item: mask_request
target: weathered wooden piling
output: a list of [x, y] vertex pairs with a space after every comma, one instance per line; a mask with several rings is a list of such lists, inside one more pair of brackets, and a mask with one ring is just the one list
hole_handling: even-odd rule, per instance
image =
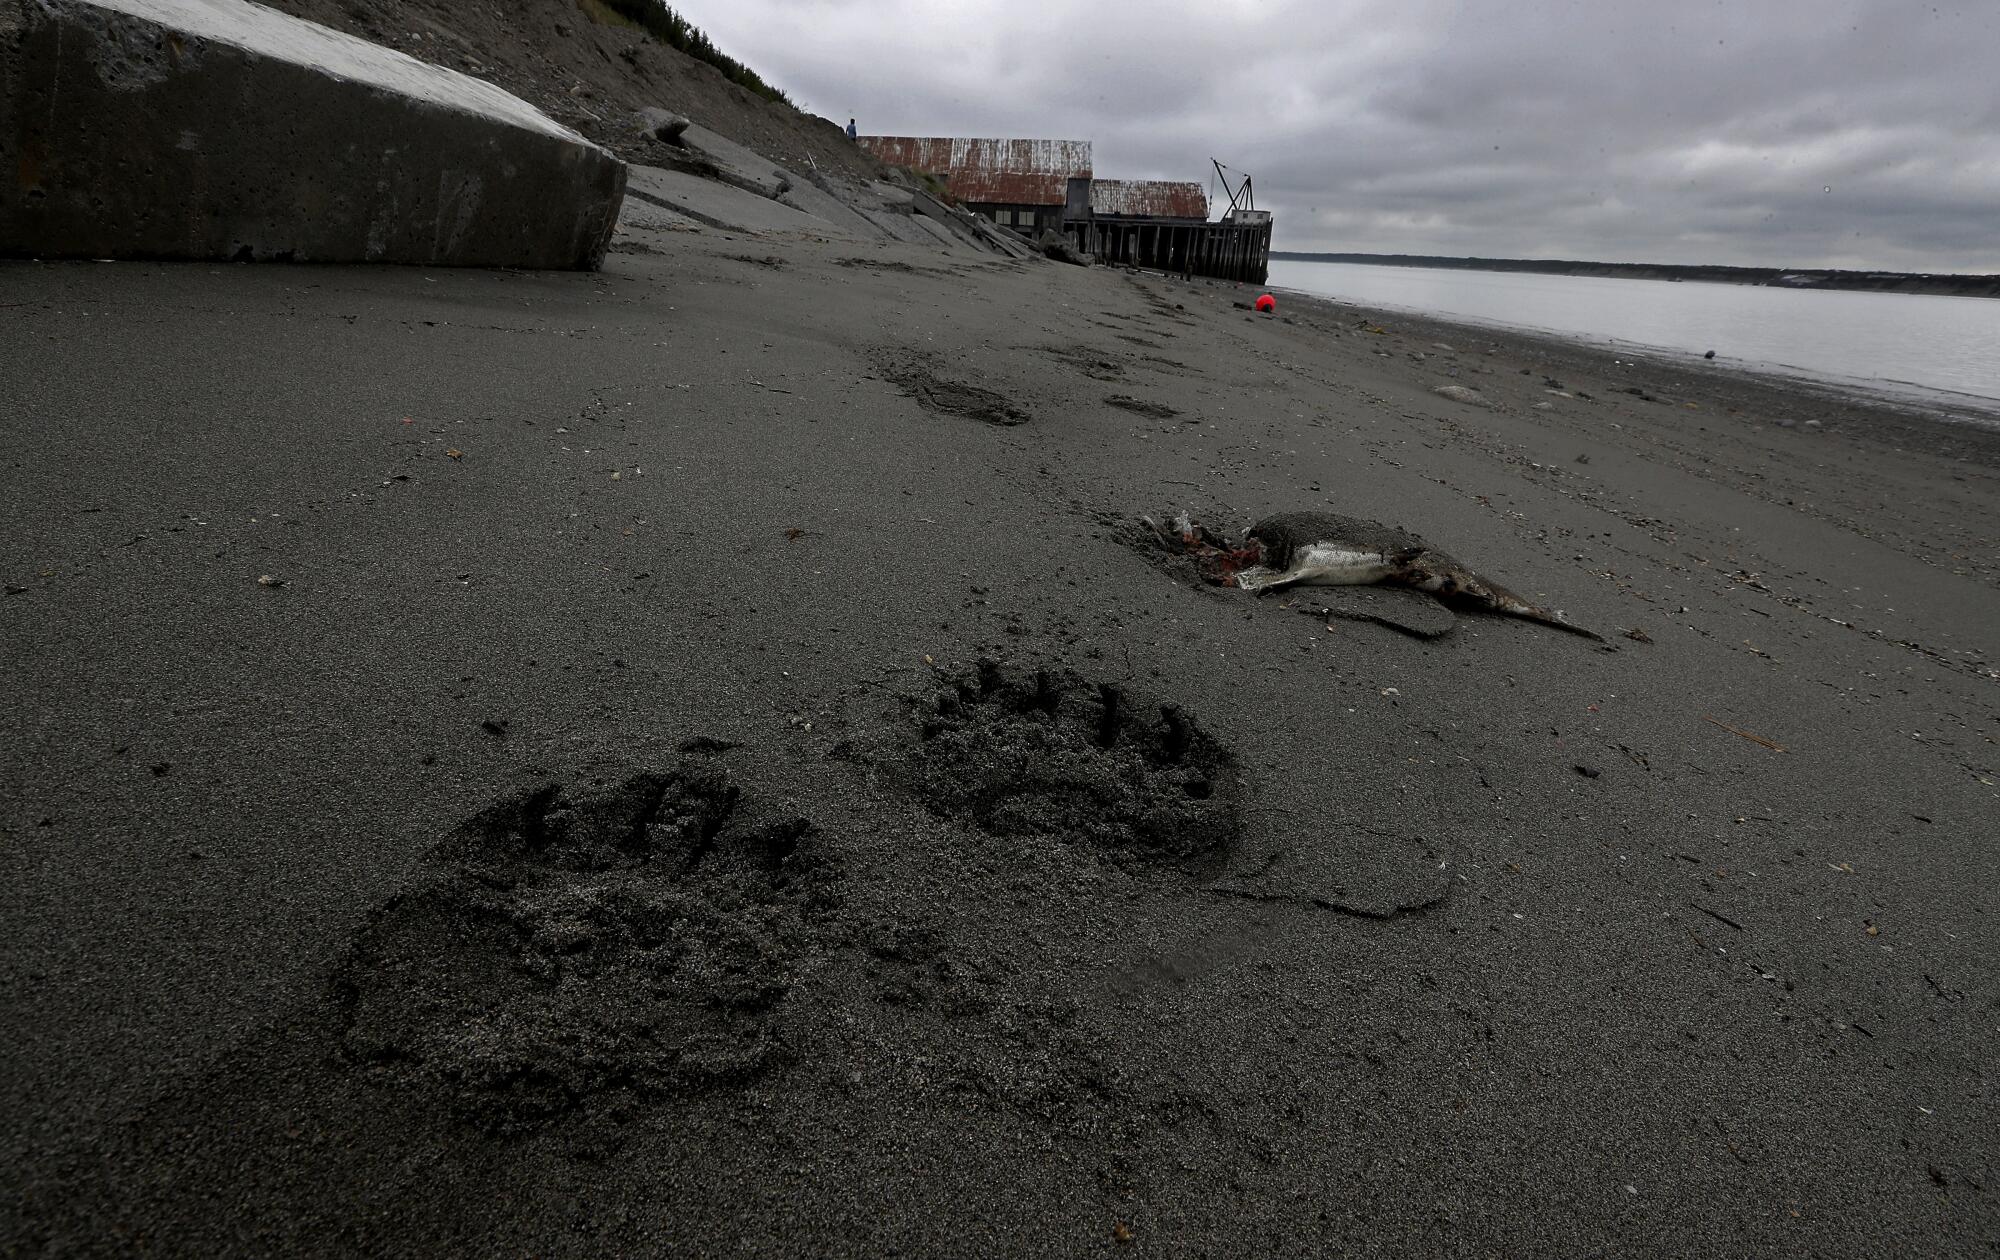
[[1190, 223], [1165, 220], [1127, 219], [1104, 221], [1089, 219], [1067, 221], [1063, 226], [1074, 247], [1101, 262], [1167, 272], [1189, 277], [1198, 276], [1260, 284], [1267, 280], [1272, 224], [1268, 218], [1250, 222]]

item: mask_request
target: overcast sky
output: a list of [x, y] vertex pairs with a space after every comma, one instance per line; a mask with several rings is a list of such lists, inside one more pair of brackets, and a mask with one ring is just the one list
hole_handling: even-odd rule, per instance
[[1211, 156], [1254, 175], [1259, 205], [1276, 211], [1279, 249], [2000, 272], [2000, 0], [1935, 4], [1906, 0], [1012, 0], [671, 0], [677, 9], [807, 109], [875, 133], [1092, 139], [1098, 176], [1209, 180]]

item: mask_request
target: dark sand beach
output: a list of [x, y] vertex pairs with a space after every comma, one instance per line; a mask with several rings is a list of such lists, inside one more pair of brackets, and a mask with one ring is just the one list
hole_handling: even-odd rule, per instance
[[[4, 466], [0, 827], [0, 1253], [73, 1255], [1975, 1256], [2000, 1248], [1996, 735], [2000, 437], [1714, 368], [1305, 302], [1252, 318], [1248, 290], [1109, 270], [709, 232], [630, 238], [595, 276], [276, 266], [0, 264], [0, 466]], [[1251, 595], [1201, 585], [1141, 541], [1138, 514], [1180, 508], [1221, 529], [1307, 507], [1399, 524], [1607, 641], [1372, 588]]]

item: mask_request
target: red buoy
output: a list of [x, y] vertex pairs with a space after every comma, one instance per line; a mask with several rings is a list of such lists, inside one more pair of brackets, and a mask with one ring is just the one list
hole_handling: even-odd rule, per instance
[[1259, 296], [1254, 303], [1255, 309], [1261, 312], [1274, 313], [1276, 309], [1276, 300], [1269, 292]]

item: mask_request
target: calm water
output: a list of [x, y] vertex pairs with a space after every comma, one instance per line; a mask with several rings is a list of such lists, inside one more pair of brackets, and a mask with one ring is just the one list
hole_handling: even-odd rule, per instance
[[1699, 356], [1712, 348], [1722, 363], [1801, 376], [1954, 410], [1973, 409], [2000, 418], [2000, 299], [1767, 288], [1749, 286], [1272, 260], [1271, 285], [1354, 302]]

